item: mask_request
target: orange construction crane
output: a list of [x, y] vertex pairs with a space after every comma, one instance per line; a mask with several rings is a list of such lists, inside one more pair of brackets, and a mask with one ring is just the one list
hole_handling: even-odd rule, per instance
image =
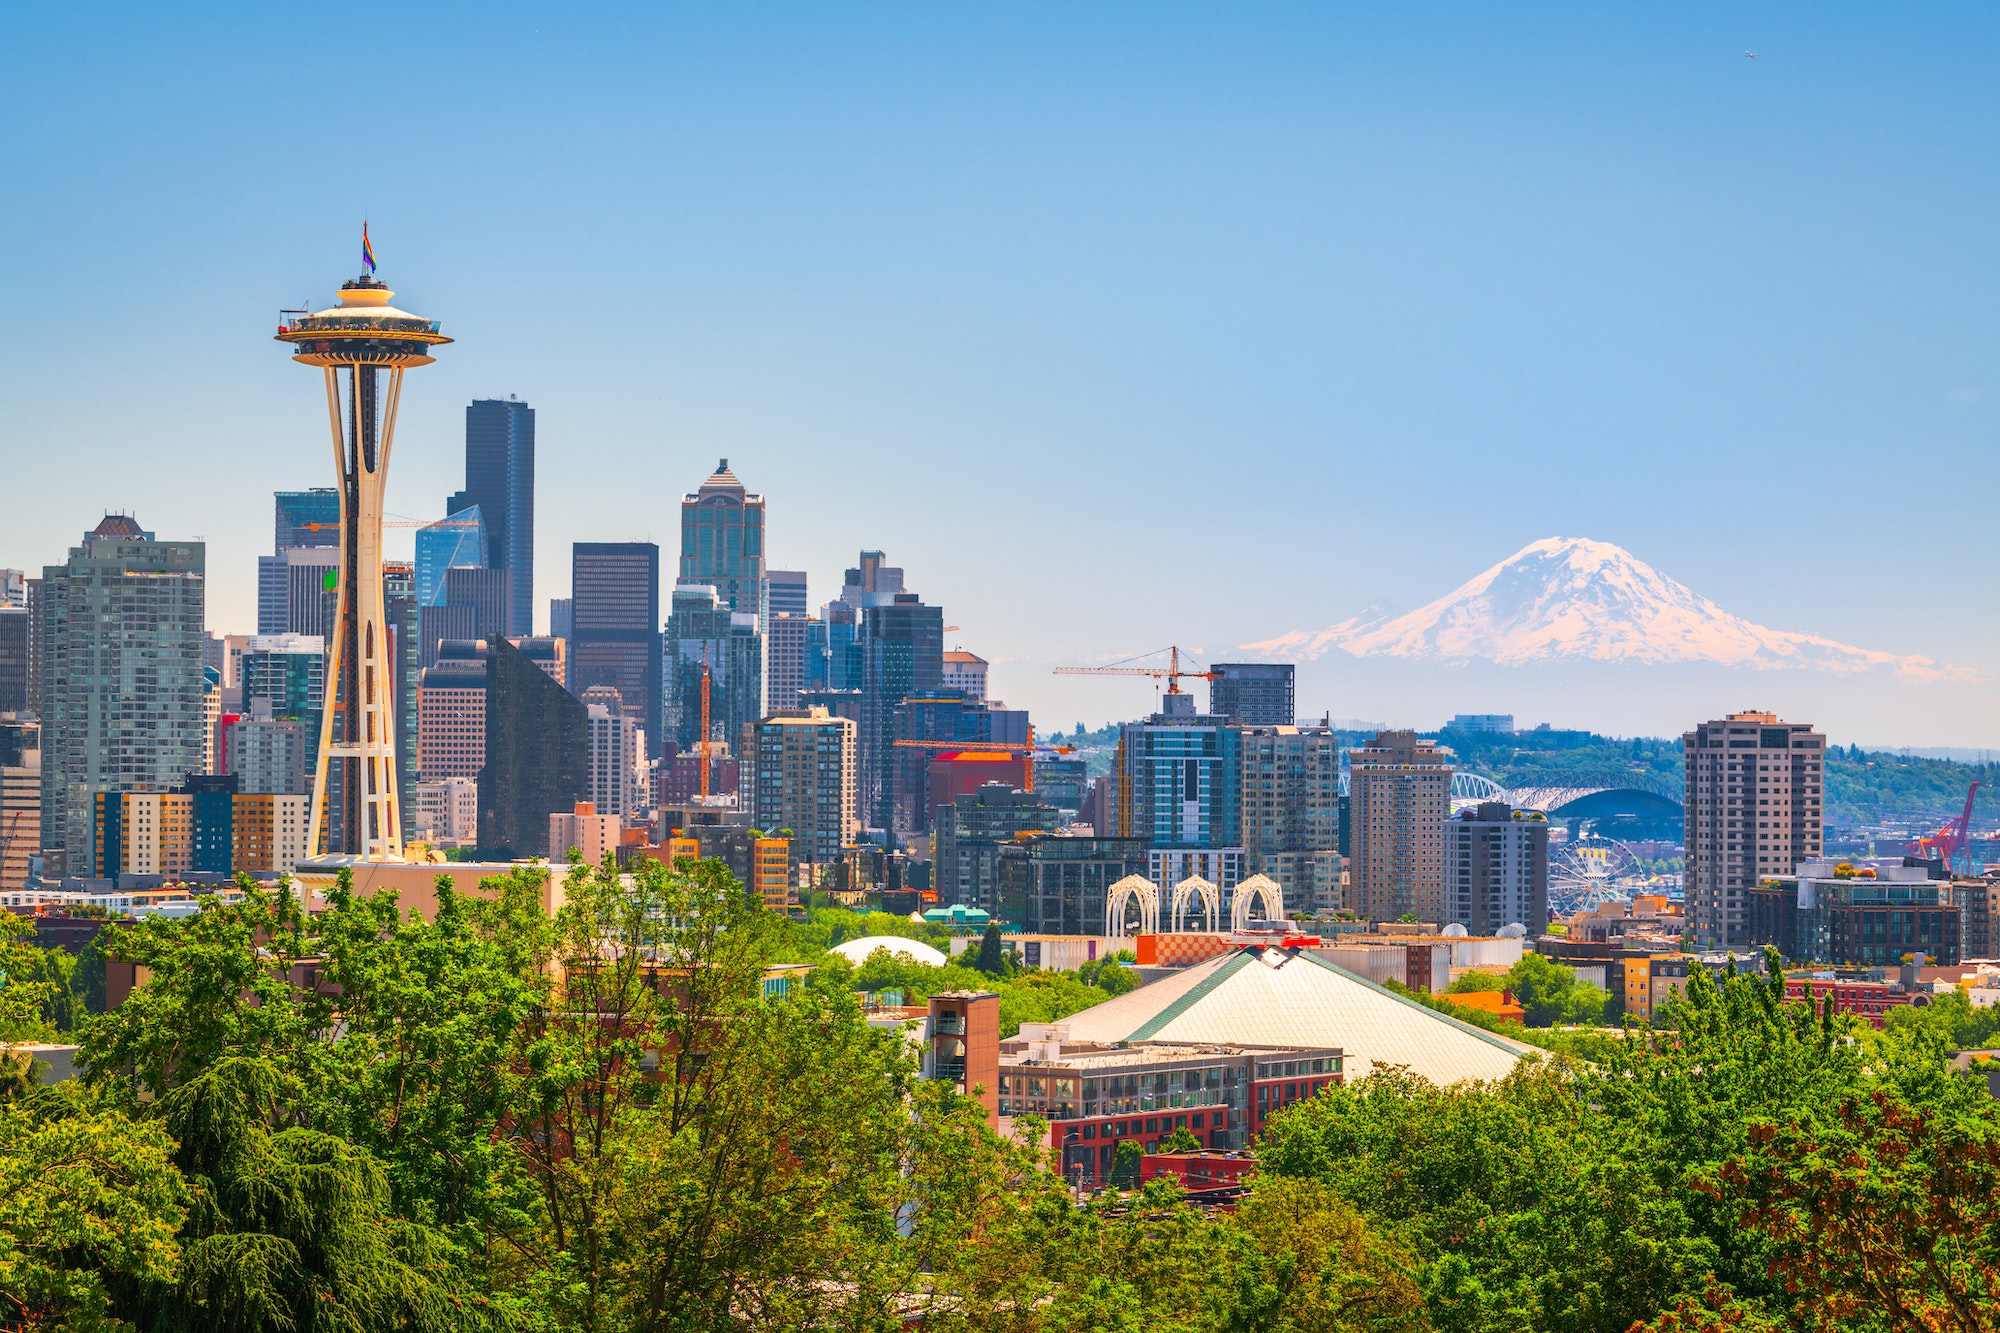
[[710, 737], [711, 683], [705, 648], [702, 668], [700, 702], [700, 738], [698, 742], [699, 792], [702, 804], [707, 804], [710, 794]]
[[[893, 747], [941, 751], [995, 753], [1032, 757], [1039, 753], [1073, 753], [1076, 747], [1036, 745], [1032, 724], [1028, 730], [1028, 738], [1025, 744], [998, 742], [964, 742], [933, 740], [897, 740], [892, 742]], [[1033, 790], [1033, 767], [1031, 762], [1026, 775], [1029, 791]]]
[[1054, 675], [1111, 675], [1166, 678], [1169, 682], [1166, 694], [1185, 694], [1178, 683], [1182, 679], [1200, 679], [1213, 681], [1221, 678], [1222, 673], [1213, 670], [1185, 671], [1180, 668], [1180, 649], [1175, 645], [1169, 648], [1170, 664], [1167, 669], [1123, 666], [1083, 667], [1055, 667]]

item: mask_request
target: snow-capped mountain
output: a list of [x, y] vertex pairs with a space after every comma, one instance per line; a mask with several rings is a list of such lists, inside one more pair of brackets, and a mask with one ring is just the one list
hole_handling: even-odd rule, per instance
[[1614, 544], [1580, 538], [1553, 537], [1537, 541], [1434, 602], [1393, 619], [1373, 611], [1318, 631], [1296, 631], [1244, 647], [1274, 657], [1315, 658], [1336, 647], [1356, 656], [1387, 656], [1455, 661], [1483, 659], [1510, 666], [1573, 660], [1652, 665], [1701, 662], [1753, 668], [1849, 672], [1889, 670], [1910, 678], [1934, 681], [1978, 681], [1982, 674], [1917, 656], [1903, 656], [1851, 646], [1818, 635], [1771, 629], [1733, 615]]

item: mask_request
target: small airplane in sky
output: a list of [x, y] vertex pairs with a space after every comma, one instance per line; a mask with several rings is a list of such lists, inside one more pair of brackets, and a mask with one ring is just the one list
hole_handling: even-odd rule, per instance
[[1761, 57], [1754, 51], [1746, 50], [1744, 54], [1746, 58], [1757, 59]]

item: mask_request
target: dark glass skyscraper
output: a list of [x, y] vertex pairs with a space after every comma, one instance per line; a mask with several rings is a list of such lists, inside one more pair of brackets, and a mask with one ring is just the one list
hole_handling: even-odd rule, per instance
[[475, 400], [466, 409], [466, 489], [447, 501], [447, 512], [454, 515], [477, 504], [485, 521], [489, 567], [512, 572], [509, 634], [519, 637], [533, 634], [535, 439], [535, 415], [531, 406], [511, 398], [504, 400]]
[[340, 506], [338, 491], [333, 488], [314, 488], [303, 491], [281, 491], [275, 493], [274, 553], [281, 556], [286, 549], [298, 547], [335, 547], [339, 545]]
[[942, 608], [924, 605], [915, 593], [894, 593], [889, 604], [866, 607], [858, 635], [861, 646], [861, 793], [864, 825], [888, 830], [893, 824], [893, 793], [889, 757], [893, 751], [895, 709], [910, 695], [939, 690], [942, 676]]
[[657, 751], [665, 734], [661, 725], [663, 645], [659, 587], [660, 548], [654, 543], [576, 543], [573, 548], [570, 646], [568, 650], [568, 687], [579, 697], [594, 684], [618, 688], [627, 716], [644, 715], [648, 745]]
[[479, 845], [482, 854], [508, 859], [549, 855], [549, 815], [570, 812], [576, 802], [588, 799], [589, 753], [587, 706], [554, 681], [537, 662], [503, 638], [488, 640], [486, 674], [486, 757], [478, 779]]

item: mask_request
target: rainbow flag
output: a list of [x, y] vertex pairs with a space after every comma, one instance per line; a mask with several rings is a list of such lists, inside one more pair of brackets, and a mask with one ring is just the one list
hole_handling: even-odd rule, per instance
[[364, 222], [363, 243], [363, 259], [368, 272], [372, 275], [376, 269], [376, 260], [372, 250], [372, 246], [369, 239], [366, 222]]

